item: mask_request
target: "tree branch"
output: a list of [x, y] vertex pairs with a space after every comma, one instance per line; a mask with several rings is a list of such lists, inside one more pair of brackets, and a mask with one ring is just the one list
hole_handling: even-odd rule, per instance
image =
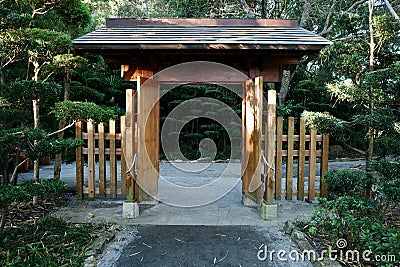
[[44, 82], [45, 82], [56, 72], [54, 71], [53, 71], [49, 73], [43, 81]]
[[399, 16], [395, 11], [388, 0], [384, 0], [385, 5], [386, 5], [390, 12], [396, 20], [400, 20]]
[[[16, 185], [17, 181], [16, 182], [17, 176], [18, 168], [22, 166], [24, 164], [30, 159], [28, 158], [25, 159], [17, 165], [14, 169], [10, 182], [11, 185]], [[18, 160], [18, 159], [19, 158], [15, 159]]]
[[345, 148], [351, 150], [360, 154], [363, 156], [365, 156], [368, 154], [364, 151], [351, 146], [348, 144], [340, 140], [336, 139], [336, 140], [339, 144], [340, 145]]
[[347, 13], [351, 11], [357, 7], [358, 6], [368, 1], [369, 0], [361, 0], [356, 2], [350, 7], [350, 8], [345, 11], [345, 13]]
[[333, 12], [334, 9], [337, 3], [337, 0], [334, 0], [331, 6], [327, 15], [327, 16], [324, 27], [320, 34], [319, 35], [327, 34], [328, 33], [333, 29], [333, 25], [331, 24], [330, 26], [330, 20], [332, 16]]
[[73, 122], [63, 128], [49, 134], [46, 136], [50, 137], [54, 135], [64, 131], [69, 128], [70, 128], [75, 125], [76, 120], [73, 120]]
[[330, 25], [330, 26], [319, 33], [319, 35], [323, 36], [324, 35], [330, 32], [330, 30], [331, 32], [333, 28], [333, 24]]

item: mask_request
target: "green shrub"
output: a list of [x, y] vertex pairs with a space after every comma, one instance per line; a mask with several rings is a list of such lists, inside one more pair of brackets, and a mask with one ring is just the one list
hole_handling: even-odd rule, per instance
[[367, 186], [376, 182], [376, 177], [371, 173], [365, 171], [359, 170], [339, 170], [335, 171], [331, 171], [323, 175], [323, 180], [328, 184], [328, 189], [329, 199], [332, 199], [338, 196], [357, 196], [361, 197], [365, 196], [365, 193]]
[[384, 158], [374, 161], [371, 165], [372, 169], [376, 171], [379, 175], [379, 183], [377, 186], [377, 196], [382, 199], [382, 201], [386, 202], [390, 205], [395, 205], [395, 206], [399, 205], [400, 201], [400, 164], [397, 158]]
[[41, 180], [38, 182], [34, 181], [30, 181], [18, 186], [4, 185], [0, 185], [0, 209], [7, 208], [11, 203], [18, 202], [28, 201], [34, 197], [38, 197], [55, 193], [62, 191], [65, 187], [65, 183], [57, 180], [51, 179]]

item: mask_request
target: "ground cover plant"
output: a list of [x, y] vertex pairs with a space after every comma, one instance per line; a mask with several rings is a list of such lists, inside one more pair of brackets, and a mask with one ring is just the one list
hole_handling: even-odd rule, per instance
[[88, 224], [73, 224], [49, 215], [53, 211], [67, 203], [71, 196], [64, 192], [64, 183], [54, 180], [43, 180], [39, 182], [29, 182], [16, 186], [0, 186], [0, 206], [2, 210], [2, 225], [0, 235], [0, 266], [81, 266], [84, 260], [84, 256], [85, 250], [95, 237], [96, 239], [103, 228], [100, 226], [96, 226]]

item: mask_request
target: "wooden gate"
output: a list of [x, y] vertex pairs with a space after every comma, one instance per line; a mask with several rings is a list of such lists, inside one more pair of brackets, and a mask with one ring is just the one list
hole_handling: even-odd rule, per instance
[[[299, 127], [295, 135], [295, 120], [293, 116], [286, 119], [282, 117], [276, 117], [276, 128], [268, 126], [268, 118], [265, 140], [265, 172], [264, 176], [266, 177], [264, 200], [271, 204], [275, 200], [281, 200], [283, 196], [286, 200], [292, 200], [294, 196], [298, 200], [305, 200], [312, 203], [316, 196], [327, 197], [327, 186], [322, 179], [324, 173], [328, 171], [329, 143], [329, 139], [328, 135], [322, 134], [317, 134], [316, 129], [306, 129], [304, 118], [299, 118]], [[274, 147], [274, 149], [268, 149], [268, 147]], [[273, 137], [268, 139], [268, 135]]]
[[[96, 125], [90, 121], [86, 122], [78, 122], [75, 124], [76, 134], [76, 138], [83, 140], [86, 144], [76, 150], [76, 177], [77, 199], [83, 199], [85, 193], [90, 198], [97, 196], [101, 198], [112, 197], [110, 198], [123, 197], [126, 195], [125, 174], [126, 166], [124, 154], [122, 151], [125, 139], [124, 135], [125, 131], [125, 116], [121, 116], [119, 120], [119, 127], [116, 128], [117, 122], [111, 119], [107, 124], [107, 128], [103, 123]], [[87, 162], [87, 171], [85, 171], [85, 162]], [[87, 172], [87, 181], [85, 182], [85, 174]], [[118, 174], [118, 169], [122, 171]]]

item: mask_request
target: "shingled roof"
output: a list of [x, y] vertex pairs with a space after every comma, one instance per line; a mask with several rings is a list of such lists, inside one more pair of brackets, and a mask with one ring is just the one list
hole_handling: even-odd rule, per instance
[[73, 45], [76, 50], [131, 49], [250, 49], [273, 50], [319, 50], [332, 42], [298, 26], [295, 20], [245, 19], [107, 19], [106, 27], [94, 31], [74, 40]]

